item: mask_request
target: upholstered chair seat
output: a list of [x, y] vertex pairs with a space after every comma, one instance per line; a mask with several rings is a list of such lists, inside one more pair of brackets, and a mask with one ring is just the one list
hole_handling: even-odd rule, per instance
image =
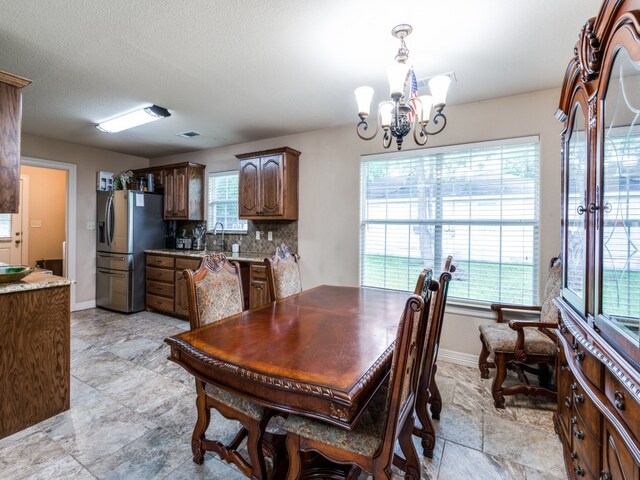
[[265, 414], [265, 409], [262, 407], [256, 404], [215, 386], [205, 383], [204, 391], [207, 397], [231, 407], [241, 413], [257, 420], [261, 420]]
[[344, 450], [365, 456], [373, 456], [380, 446], [383, 438], [386, 416], [385, 407], [387, 400], [387, 388], [381, 388], [374, 396], [367, 408], [359, 420], [354, 430], [350, 431], [327, 423], [295, 415], [290, 415], [285, 422], [284, 428], [288, 431], [324, 444], [332, 445]]
[[[517, 331], [512, 329], [507, 323], [483, 324], [479, 328], [488, 348], [491, 353], [514, 353], [518, 336]], [[524, 352], [528, 355], [541, 355], [554, 356], [556, 351], [557, 346], [548, 336], [536, 329], [529, 329], [526, 333], [524, 341]]]

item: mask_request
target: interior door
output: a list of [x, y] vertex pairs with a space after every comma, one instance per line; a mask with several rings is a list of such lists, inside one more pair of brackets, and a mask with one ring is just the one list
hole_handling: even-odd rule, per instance
[[20, 196], [18, 213], [14, 214], [0, 214], [0, 263], [13, 264], [27, 264], [26, 252], [23, 251], [23, 240], [24, 236], [23, 231], [24, 179], [20, 178]]

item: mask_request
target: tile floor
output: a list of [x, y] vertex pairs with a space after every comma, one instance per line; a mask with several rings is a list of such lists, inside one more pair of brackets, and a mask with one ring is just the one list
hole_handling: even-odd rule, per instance
[[[163, 338], [185, 331], [189, 323], [164, 316], [145, 312], [128, 316], [95, 309], [72, 313], [71, 409], [32, 427], [0, 441], [0, 478], [7, 479], [167, 479], [176, 480], [200, 478], [230, 480], [245, 478], [236, 470], [210, 454], [201, 467], [191, 461], [190, 436], [195, 421], [194, 388], [192, 379], [183, 369], [167, 360], [168, 349], [163, 342]], [[550, 404], [509, 397], [506, 410], [495, 411], [489, 392], [490, 380], [481, 380], [477, 369], [440, 362], [437, 377], [444, 405], [440, 420], [437, 424], [437, 444], [433, 460], [423, 459], [423, 479], [454, 480], [469, 478], [476, 480], [515, 479], [520, 480], [565, 479], [560, 444], [553, 430]], [[227, 438], [235, 432], [235, 424], [212, 412], [210, 437]]]

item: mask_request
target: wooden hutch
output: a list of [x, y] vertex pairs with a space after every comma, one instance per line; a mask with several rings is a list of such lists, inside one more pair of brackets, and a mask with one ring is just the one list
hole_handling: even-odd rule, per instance
[[556, 300], [560, 311], [558, 373], [558, 410], [554, 420], [564, 448], [564, 456], [570, 478], [621, 479], [640, 479], [640, 96], [640, 0], [605, 0], [597, 17], [588, 20], [581, 32], [565, 76], [557, 117], [566, 125], [562, 134], [563, 185], [562, 204], [562, 245], [563, 269], [562, 296]]

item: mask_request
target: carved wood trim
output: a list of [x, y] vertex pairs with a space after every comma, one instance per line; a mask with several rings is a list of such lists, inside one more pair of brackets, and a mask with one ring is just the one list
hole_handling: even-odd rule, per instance
[[22, 88], [32, 83], [32, 81], [28, 79], [0, 70], [0, 82], [15, 86], [15, 87]]
[[602, 63], [602, 53], [600, 40], [594, 30], [595, 18], [591, 18], [586, 22], [581, 31], [579, 36], [579, 40], [574, 49], [574, 54], [581, 72], [582, 81], [586, 83], [593, 79], [599, 74]]
[[[216, 359], [203, 353], [186, 342], [169, 336], [165, 341], [171, 346], [171, 357], [178, 360], [181, 356], [173, 351], [179, 351], [191, 357], [200, 363], [211, 366], [217, 369], [229, 372], [239, 377], [277, 389], [302, 392], [317, 396], [325, 397], [341, 401], [351, 401], [349, 394], [313, 384], [292, 381], [288, 379], [263, 374]], [[352, 390], [359, 390], [368, 385], [372, 378], [376, 378], [380, 371], [384, 369], [393, 352], [396, 343], [394, 341], [383, 354], [361, 378], [354, 386]]]

